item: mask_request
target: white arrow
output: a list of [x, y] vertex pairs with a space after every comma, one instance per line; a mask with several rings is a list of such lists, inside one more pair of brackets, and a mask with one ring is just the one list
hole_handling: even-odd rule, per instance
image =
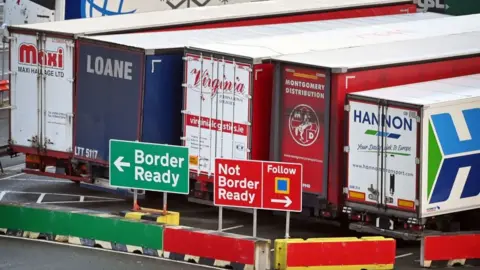
[[154, 69], [155, 63], [160, 63], [163, 61], [161, 60], [152, 60], [152, 66], [151, 73], [154, 73]]
[[120, 172], [124, 172], [123, 168], [121, 167], [130, 167], [130, 163], [126, 162], [123, 162], [123, 158], [124, 158], [123, 156], [119, 156], [115, 161], [114, 164], [116, 167]]
[[285, 203], [285, 207], [289, 207], [290, 206], [292, 202], [290, 198], [287, 196], [285, 196], [285, 200], [277, 199], [271, 199], [271, 202], [274, 203]]

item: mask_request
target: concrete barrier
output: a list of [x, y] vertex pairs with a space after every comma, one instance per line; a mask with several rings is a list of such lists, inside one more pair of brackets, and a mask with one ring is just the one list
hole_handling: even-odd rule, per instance
[[26, 238], [42, 239], [79, 245], [147, 255], [208, 265], [238, 270], [248, 269], [263, 270], [270, 269], [270, 240], [180, 226], [167, 226], [163, 224], [157, 224], [157, 220], [153, 221], [143, 220], [131, 220], [107, 213], [41, 204], [29, 205], [10, 203], [0, 203], [0, 234]]
[[314, 238], [305, 240], [301, 239], [277, 239], [275, 242], [275, 270], [326, 269], [358, 270], [365, 269], [394, 269], [396, 249], [396, 240], [382, 237], [371, 237], [357, 238], [354, 237], [350, 238]]
[[476, 260], [480, 259], [480, 232], [473, 232], [471, 233], [452, 233], [437, 235], [425, 236], [421, 242], [421, 254], [420, 265], [423, 267], [430, 267], [434, 264], [452, 266], [456, 264], [465, 265], [468, 260]]
[[53, 206], [35, 205], [25, 205], [9, 203], [2, 203], [0, 206], [0, 233], [18, 237], [32, 238], [63, 242], [68, 242], [72, 244], [110, 249], [119, 251], [137, 253], [159, 257], [162, 255], [163, 245], [163, 234], [164, 226], [140, 221], [135, 221], [127, 220], [115, 215], [91, 211], [81, 211], [77, 209]]
[[168, 211], [166, 215], [160, 214], [154, 214], [142, 212], [130, 211], [122, 211], [121, 210], [120, 215], [128, 219], [137, 220], [145, 220], [152, 221], [163, 224], [177, 226], [180, 224], [180, 213], [178, 212]]
[[254, 238], [250, 237], [214, 231], [202, 230], [194, 228], [181, 226], [166, 226], [164, 233], [164, 257], [169, 259], [194, 262], [200, 264], [212, 266], [221, 267], [237, 270], [249, 269], [262, 270], [270, 269], [270, 240]]

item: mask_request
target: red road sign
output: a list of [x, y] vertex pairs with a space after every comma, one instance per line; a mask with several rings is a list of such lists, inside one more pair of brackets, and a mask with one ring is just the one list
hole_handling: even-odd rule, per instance
[[288, 163], [245, 160], [221, 159], [217, 157], [215, 166], [214, 189], [214, 205], [221, 206], [247, 208], [256, 208], [281, 211], [287, 211], [300, 212], [302, 209], [302, 182], [303, 168], [301, 164]]

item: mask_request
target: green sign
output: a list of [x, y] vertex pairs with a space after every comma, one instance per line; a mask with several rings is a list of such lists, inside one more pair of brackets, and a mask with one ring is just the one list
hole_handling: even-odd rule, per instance
[[162, 145], [139, 142], [124, 141], [118, 140], [110, 140], [109, 168], [110, 172], [110, 185], [115, 187], [130, 188], [172, 193], [189, 194], [189, 166], [188, 159], [189, 155], [188, 148], [179, 146]]

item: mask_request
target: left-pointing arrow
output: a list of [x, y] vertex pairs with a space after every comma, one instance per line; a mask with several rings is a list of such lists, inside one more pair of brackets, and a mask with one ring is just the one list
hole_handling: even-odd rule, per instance
[[123, 158], [124, 158], [123, 156], [119, 156], [115, 161], [114, 164], [115, 166], [120, 172], [124, 172], [123, 167], [130, 167], [130, 163], [126, 162], [123, 162]]

